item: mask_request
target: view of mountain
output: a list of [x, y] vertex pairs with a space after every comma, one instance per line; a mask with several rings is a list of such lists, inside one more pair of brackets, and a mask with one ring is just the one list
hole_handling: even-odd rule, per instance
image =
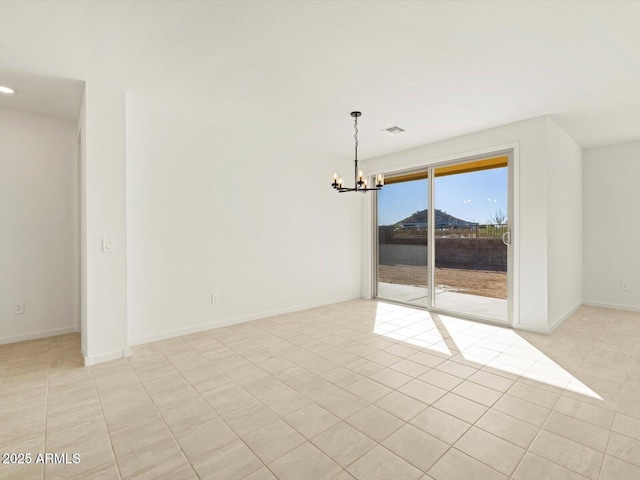
[[[462, 220], [446, 213], [438, 209], [435, 209], [435, 221], [436, 227], [467, 227], [475, 225], [479, 223]], [[410, 224], [427, 225], [427, 209], [417, 212], [408, 217], [392, 225], [396, 227], [407, 226]]]

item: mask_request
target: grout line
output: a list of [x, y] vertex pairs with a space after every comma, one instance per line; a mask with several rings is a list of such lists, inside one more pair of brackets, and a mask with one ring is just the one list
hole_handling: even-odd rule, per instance
[[[543, 458], [544, 458], [550, 462], [572, 472], [582, 475], [574, 470], [564, 465], [560, 465], [553, 460], [535, 452], [532, 452], [530, 448], [535, 442], [543, 431], [545, 426], [548, 423], [551, 416], [556, 410], [555, 409], [567, 388], [565, 387], [554, 404], [554, 405], [550, 410], [543, 424], [539, 428], [537, 433], [529, 445], [525, 453], [511, 475], [515, 473], [522, 463], [526, 455], [530, 452]], [[565, 437], [561, 437], [567, 440], [572, 441], [571, 439], [566, 439]]]
[[93, 386], [96, 392], [96, 396], [97, 396], [105, 428], [111, 449], [111, 451], [118, 474], [120, 479], [122, 479], [122, 475], [119, 463], [116, 456], [111, 437], [104, 412], [101, 396], [95, 382], [95, 377], [93, 367], [89, 366], [90, 367], [85, 367], [90, 369], [93, 382]]
[[[265, 468], [269, 469], [271, 471], [269, 468], [262, 460], [246, 443], [243, 439], [227, 422], [217, 411], [202, 395], [191, 383], [184, 375], [182, 371], [176, 367], [174, 363], [171, 360], [165, 353], [160, 350], [160, 352], [167, 360], [183, 379], [188, 383], [190, 387], [211, 409], [217, 416], [234, 434], [238, 438], [257, 459], [259, 462], [263, 464]], [[198, 478], [200, 478], [196, 471], [177, 440], [171, 429], [167, 426], [172, 436], [185, 456], [192, 469]], [[240, 385], [236, 383], [233, 379], [229, 377], [229, 378], [234, 384], [240, 388], [266, 408], [276, 416], [280, 417], [265, 406], [256, 398], [249, 392], [248, 392]], [[209, 363], [216, 367], [210, 360], [187, 343], [189, 349], [195, 351]], [[259, 428], [262, 428], [269, 425], [274, 422], [269, 422], [269, 423]], [[152, 397], [151, 396], [151, 400], [157, 408], [157, 407]], [[164, 419], [161, 412], [159, 412], [161, 417]], [[298, 447], [296, 446], [294, 449]], [[255, 470], [257, 471], [261, 469]], [[256, 472], [252, 472], [252, 474]], [[145, 389], [146, 392], [146, 386]]]
[[[131, 356], [127, 360], [129, 366], [135, 375], [157, 412], [162, 421], [175, 443], [181, 451], [184, 458], [189, 465], [189, 466], [198, 479], [200, 479], [200, 477], [194, 468], [191, 462], [178, 441], [175, 436], [173, 432], [167, 423], [163, 415], [153, 398], [150, 394], [147, 388], [142, 380], [131, 363]], [[172, 366], [175, 370], [175, 367], [161, 350], [160, 352], [163, 356]]]
[[[511, 473], [508, 477], [511, 477], [517, 472], [528, 453], [530, 452], [537, 455], [536, 453], [531, 451], [530, 448], [538, 438], [543, 430], [544, 426], [548, 421], [551, 415], [555, 411], [553, 410], [561, 398], [561, 394], [556, 401], [552, 409], [551, 409], [544, 422], [538, 429], [536, 434], [531, 441], [526, 449], [524, 454]], [[567, 467], [558, 464], [552, 460], [548, 459], [547, 460], [566, 469]], [[541, 456], [542, 458], [546, 458]]]
[[[48, 357], [47, 368], [46, 383], [45, 396], [44, 419], [44, 427], [43, 450], [42, 454], [47, 452], [47, 439], [48, 421], [47, 420], [48, 412], [49, 386], [51, 361]], [[45, 471], [46, 463], [43, 463], [42, 468], [42, 480], [46, 479], [45, 478]]]
[[598, 477], [596, 478], [600, 478], [602, 474], [602, 466], [603, 468], [605, 457], [606, 459], [609, 444], [613, 431], [613, 423], [615, 423], [615, 417], [617, 414], [617, 410], [615, 415], [614, 413], [614, 421], [613, 421], [611, 429], [609, 429], [609, 432], [607, 440], [602, 458], [602, 460], [600, 463], [598, 473]]
[[[452, 414], [439, 409], [434, 406], [432, 407], [436, 409], [468, 424], [469, 424], [469, 428], [466, 429], [464, 433], [461, 434], [459, 438], [449, 445], [449, 447], [438, 459], [429, 469], [430, 471], [452, 448], [488, 467], [502, 475], [505, 475], [493, 467], [471, 455], [454, 447], [473, 427], [479, 428], [481, 427], [476, 427], [477, 422], [488, 413], [499, 399], [490, 407], [487, 407], [487, 409], [475, 422], [471, 423], [461, 419]], [[513, 443], [501, 437], [497, 437], [509, 443]], [[472, 401], [465, 397], [461, 397], [467, 400]], [[490, 432], [486, 433], [496, 436]], [[453, 393], [451, 390], [447, 393]], [[500, 398], [505, 395], [503, 394]]]
[[[609, 434], [605, 448], [603, 456], [598, 475], [598, 479], [601, 476], [605, 458], [606, 458], [609, 445], [613, 432], [613, 430], [618, 413], [619, 409], [620, 397], [617, 396], [616, 406], [614, 414], [613, 420], [609, 429]], [[622, 461], [626, 461], [619, 458], [615, 457]], [[626, 378], [626, 372], [625, 375]]]

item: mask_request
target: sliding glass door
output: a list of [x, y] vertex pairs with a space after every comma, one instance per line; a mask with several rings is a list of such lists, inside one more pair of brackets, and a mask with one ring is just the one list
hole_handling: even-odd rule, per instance
[[435, 223], [434, 308], [506, 322], [508, 318], [508, 248], [504, 241], [508, 242], [508, 156], [456, 164], [434, 169]]
[[385, 187], [378, 192], [377, 203], [378, 232], [377, 297], [427, 307], [428, 293], [427, 248], [428, 228], [428, 184], [426, 171], [393, 177], [386, 175]]
[[376, 297], [502, 323], [509, 322], [511, 282], [510, 275], [511, 254], [509, 245], [511, 241], [510, 224], [512, 217], [510, 197], [509, 162], [511, 151], [498, 155], [436, 166], [394, 176], [387, 173], [387, 185], [377, 193], [377, 284]]

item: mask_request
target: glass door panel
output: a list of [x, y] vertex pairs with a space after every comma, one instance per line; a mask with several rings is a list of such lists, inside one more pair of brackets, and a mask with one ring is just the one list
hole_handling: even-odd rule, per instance
[[386, 176], [384, 188], [377, 193], [378, 244], [377, 281], [377, 297], [425, 307], [428, 306], [428, 276], [427, 264], [428, 252], [427, 248], [428, 228], [427, 224], [428, 212], [428, 180], [426, 171], [394, 177]]
[[434, 236], [435, 240], [434, 297], [434, 308], [466, 314], [502, 322], [508, 322], [508, 247], [502, 240], [508, 229], [508, 156], [434, 168]]

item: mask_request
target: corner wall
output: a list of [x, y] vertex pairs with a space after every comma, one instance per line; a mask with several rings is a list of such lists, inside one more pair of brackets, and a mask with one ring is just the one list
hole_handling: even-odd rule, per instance
[[548, 301], [549, 309], [548, 327], [551, 331], [567, 318], [582, 304], [583, 235], [582, 180], [583, 161], [582, 149], [577, 142], [559, 127], [554, 120], [548, 118], [550, 152], [547, 171], [547, 205], [548, 254], [547, 258], [548, 280]]
[[[583, 275], [585, 303], [599, 306], [640, 311], [640, 248], [638, 247], [640, 235], [640, 217], [638, 210], [640, 203], [640, 189], [638, 183], [640, 176], [640, 141], [585, 150], [584, 155], [584, 187], [583, 196], [584, 210], [583, 214], [584, 228], [584, 270]], [[624, 281], [628, 283], [628, 290], [623, 290], [620, 284]]]
[[[124, 92], [87, 82], [81, 115], [82, 153], [81, 157], [82, 169], [82, 299], [83, 303], [82, 334], [82, 347], [86, 365], [116, 359], [128, 355], [127, 340], [127, 291], [126, 190], [125, 99]], [[103, 239], [109, 240], [113, 246], [113, 253], [103, 253]]]
[[[2, 228], [0, 241], [0, 344], [78, 331], [78, 262], [79, 256], [78, 231], [77, 123], [8, 109], [0, 109], [0, 221]], [[14, 315], [16, 302], [25, 302], [24, 314]]]

